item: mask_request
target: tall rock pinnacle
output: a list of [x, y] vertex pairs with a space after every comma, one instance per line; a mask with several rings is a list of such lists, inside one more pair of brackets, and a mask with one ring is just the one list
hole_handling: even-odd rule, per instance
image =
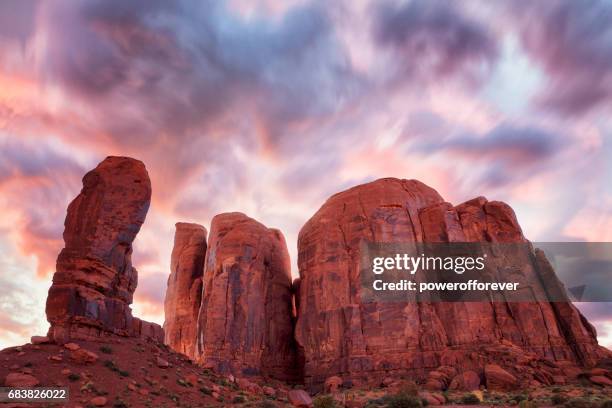
[[206, 240], [207, 232], [205, 228], [197, 224], [183, 223], [177, 223], [171, 260], [171, 273], [169, 277], [164, 307], [165, 311], [165, 321], [164, 325], [165, 343], [175, 350], [193, 358], [196, 338], [196, 326], [202, 295], [202, 282], [204, 270], [204, 259], [207, 247]]
[[203, 296], [200, 309], [197, 331], [197, 360], [206, 367], [222, 372], [231, 372], [237, 375], [263, 374], [282, 379], [289, 379], [296, 375], [295, 350], [293, 338], [290, 263], [284, 236], [278, 230], [270, 229], [241, 213], [226, 213], [215, 216], [212, 221], [205, 263]]
[[160, 339], [163, 335], [160, 326], [132, 317], [130, 306], [137, 283], [137, 271], [131, 264], [132, 244], [144, 221], [150, 204], [151, 194], [151, 184], [144, 164], [137, 160], [125, 157], [108, 157], [84, 176], [82, 190], [69, 206], [65, 222], [64, 240], [66, 245], [59, 255], [52, 285], [49, 291], [46, 306], [47, 318], [50, 324], [49, 336], [59, 343], [74, 338], [88, 339], [104, 337], [109, 335], [134, 336], [146, 335]]

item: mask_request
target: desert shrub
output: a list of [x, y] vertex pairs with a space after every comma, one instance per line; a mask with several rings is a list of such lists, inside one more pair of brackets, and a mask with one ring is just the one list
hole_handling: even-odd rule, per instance
[[218, 385], [226, 387], [229, 386], [230, 383], [224, 378], [219, 378], [215, 381]]
[[461, 400], [460, 400], [462, 404], [467, 405], [476, 405], [480, 403], [479, 399], [476, 395], [472, 393], [469, 393], [462, 396]]
[[520, 403], [520, 402], [528, 399], [528, 396], [524, 394], [517, 394], [513, 396], [512, 399]]
[[129, 408], [129, 406], [122, 400], [118, 398], [114, 401], [113, 406], [113, 408]]
[[201, 392], [206, 395], [210, 395], [212, 394], [212, 390], [209, 388], [205, 386], [204, 386], [200, 388], [200, 392]]
[[401, 393], [388, 398], [387, 407], [390, 408], [420, 408], [423, 406], [420, 398], [413, 396]]
[[535, 402], [525, 399], [519, 402], [519, 408], [537, 408], [537, 404]]
[[112, 360], [108, 360], [104, 361], [103, 365], [109, 369], [119, 374], [120, 376], [124, 377], [128, 377], [131, 375], [128, 371], [120, 369]]
[[563, 405], [564, 408], [596, 408], [597, 406], [595, 403], [585, 398], [574, 398], [567, 400]]
[[245, 403], [247, 400], [245, 396], [241, 395], [238, 395], [233, 398], [232, 403], [236, 404]]
[[75, 373], [72, 373], [68, 375], [68, 377], [69, 381], [73, 382], [77, 381], [81, 379], [80, 375], [79, 375]]
[[99, 349], [102, 353], [107, 354], [112, 354], [112, 348], [110, 346], [104, 345], [99, 348]]
[[114, 371], [114, 370], [118, 369], [117, 368], [115, 364], [112, 360], [105, 360], [103, 364], [106, 367]]
[[259, 408], [275, 408], [277, 407], [273, 402], [269, 401], [262, 401], [256, 406]]
[[444, 397], [445, 401], [449, 404], [453, 404], [455, 401], [452, 396], [449, 392], [450, 391], [446, 390], [442, 392], [442, 394]]
[[364, 408], [371, 408], [378, 407], [386, 405], [387, 402], [390, 397], [384, 397], [380, 398], [377, 398], [368, 400], [365, 405]]
[[336, 402], [331, 395], [325, 395], [324, 396], [320, 396], [315, 398], [313, 402], [313, 404], [314, 408], [336, 408], [337, 406]]
[[567, 400], [568, 399], [564, 396], [559, 394], [556, 394], [552, 396], [551, 399], [552, 404], [556, 405], [560, 405], [565, 403]]

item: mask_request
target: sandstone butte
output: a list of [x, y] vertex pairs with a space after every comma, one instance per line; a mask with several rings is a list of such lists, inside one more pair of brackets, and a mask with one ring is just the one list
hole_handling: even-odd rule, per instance
[[174, 245], [171, 256], [171, 272], [168, 280], [164, 307], [165, 311], [165, 321], [164, 325], [165, 343], [178, 352], [193, 358], [196, 338], [196, 324], [202, 296], [202, 286], [204, 259], [207, 246], [206, 242], [207, 232], [205, 228], [197, 224], [185, 223], [177, 223], [174, 241]]
[[[329, 376], [340, 376], [346, 385], [379, 384], [386, 377], [406, 376], [425, 383], [428, 389], [445, 389], [456, 375], [458, 384], [464, 372], [472, 371], [491, 387], [512, 388], [552, 384], [554, 379], [575, 377], [577, 367], [590, 367], [612, 353], [597, 344], [595, 330], [570, 302], [548, 302], [538, 301], [517, 303], [495, 302], [452, 303], [360, 302], [361, 285], [359, 267], [361, 241], [388, 242], [527, 242], [512, 210], [507, 204], [478, 197], [457, 206], [448, 203], [433, 189], [418, 181], [386, 178], [348, 189], [329, 198], [300, 231], [298, 241], [297, 320], [295, 334], [300, 354], [304, 357], [304, 381], [309, 388], [318, 389]], [[532, 264], [522, 259], [505, 260], [505, 267], [511, 266], [514, 280], [534, 282], [533, 274], [554, 276], [554, 272], [542, 252], [535, 250]], [[540, 291], [538, 299], [547, 299], [546, 291], [560, 288], [531, 287], [534, 293]]]
[[216, 216], [212, 219], [203, 277], [203, 291], [197, 324], [196, 360], [202, 365], [222, 373], [232, 373], [240, 376], [251, 375], [262, 375], [287, 380], [294, 380], [299, 376], [296, 352], [293, 336], [293, 325], [290, 262], [284, 237], [279, 230], [269, 228], [241, 213], [225, 213]]
[[132, 244], [144, 221], [150, 204], [151, 194], [151, 184], [144, 164], [137, 160], [124, 157], [107, 157], [96, 168], [84, 175], [82, 191], [69, 205], [65, 222], [64, 238], [65, 246], [59, 254], [52, 285], [49, 290], [46, 306], [46, 313], [50, 326], [48, 336], [57, 343], [64, 343], [71, 339], [97, 340], [106, 339], [112, 336], [149, 337], [163, 341], [163, 331], [159, 325], [143, 321], [132, 316], [130, 306], [137, 283], [137, 272], [131, 263]]
[[[335, 387], [389, 384], [395, 378], [413, 378], [431, 390], [454, 388], [474, 389], [480, 385], [501, 390], [552, 384], [575, 379], [582, 369], [592, 367], [612, 353], [597, 344], [595, 330], [570, 302], [522, 302], [436, 303], [362, 302], [359, 269], [361, 241], [388, 242], [527, 242], [510, 206], [479, 197], [457, 206], [446, 203], [436, 191], [417, 181], [387, 178], [361, 185], [332, 196], [301, 229], [298, 241], [299, 279], [291, 283], [289, 254], [282, 234], [240, 213], [224, 213], [213, 218], [207, 245], [205, 228], [192, 224], [177, 224], [166, 303], [166, 343], [205, 367], [239, 376], [255, 375], [305, 383], [310, 390], [319, 391], [326, 383]], [[125, 337], [150, 337], [162, 342], [165, 336], [160, 326], [132, 317], [130, 306], [138, 275], [131, 262], [132, 244], [144, 221], [151, 198], [151, 183], [142, 162], [124, 157], [109, 157], [84, 176], [82, 191], [69, 206], [64, 231], [65, 248], [60, 253], [46, 305], [50, 339], [61, 344], [76, 339], [101, 341]], [[535, 250], [530, 259], [506, 259], [516, 280], [533, 282], [535, 275], [554, 282], [554, 271], [541, 251]], [[531, 287], [539, 299], [564, 289], [560, 284], [553, 287]]]

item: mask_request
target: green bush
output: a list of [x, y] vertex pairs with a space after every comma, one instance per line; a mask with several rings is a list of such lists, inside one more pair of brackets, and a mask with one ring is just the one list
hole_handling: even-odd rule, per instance
[[480, 399], [474, 394], [473, 393], [469, 393], [462, 396], [461, 400], [460, 400], [462, 404], [467, 405], [476, 405], [480, 403]]
[[528, 396], [524, 394], [517, 394], [513, 396], [512, 399], [520, 403], [520, 402], [528, 399]]
[[112, 348], [110, 346], [104, 345], [99, 348], [99, 350], [103, 353], [108, 354], [112, 354]]
[[129, 406], [122, 400], [118, 398], [114, 401], [113, 406], [113, 408], [129, 408]]
[[518, 406], [520, 407], [518, 408], [537, 408], [537, 404], [535, 402], [524, 399], [525, 400], [520, 401]]
[[396, 394], [398, 395], [393, 396], [388, 399], [387, 408], [420, 408], [423, 406], [420, 398], [413, 396], [407, 395], [402, 393]]
[[336, 402], [331, 395], [325, 395], [324, 396], [320, 396], [315, 398], [313, 402], [313, 404], [314, 408], [336, 408], [337, 406]]
[[245, 403], [247, 400], [245, 396], [241, 395], [238, 395], [233, 398], [232, 403], [236, 404]]
[[565, 396], [557, 394], [556, 394], [551, 397], [551, 401], [553, 405], [559, 405], [564, 404], [567, 400], [567, 398]]
[[585, 398], [572, 398], [565, 402], [563, 406], [565, 407], [563, 408], [596, 408], [597, 404]]
[[69, 373], [68, 379], [72, 382], [74, 382], [80, 380], [81, 376], [75, 373], [71, 373], [70, 375]]
[[390, 398], [391, 397], [385, 397], [373, 399], [368, 400], [364, 408], [372, 408], [376, 407], [385, 406]]

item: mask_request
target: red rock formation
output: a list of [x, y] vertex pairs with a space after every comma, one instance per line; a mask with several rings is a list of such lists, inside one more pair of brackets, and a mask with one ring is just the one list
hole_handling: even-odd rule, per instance
[[132, 317], [130, 306], [137, 283], [137, 272], [131, 263], [132, 243], [145, 219], [150, 204], [151, 186], [147, 172], [142, 162], [127, 157], [108, 157], [83, 177], [83, 189], [68, 207], [64, 235], [65, 247], [59, 255], [52, 285], [49, 291], [46, 307], [47, 318], [51, 325], [48, 336], [58, 342], [63, 343], [73, 338], [94, 339], [111, 335], [128, 336], [148, 336], [163, 340], [162, 327]]
[[[361, 302], [360, 243], [364, 240], [375, 242], [527, 242], [511, 208], [502, 202], [489, 202], [482, 196], [455, 207], [445, 202], [436, 191], [418, 181], [387, 178], [352, 188], [331, 197], [303, 227], [298, 238], [300, 280], [297, 313], [296, 339], [305, 357], [304, 375], [307, 385], [318, 387], [331, 375], [341, 376], [347, 383], [378, 383], [387, 375], [406, 374], [429, 384], [432, 388], [446, 388], [452, 375], [438, 375], [451, 366], [459, 375], [470, 370], [484, 378], [484, 366], [489, 363], [499, 364], [524, 383], [549, 383], [569, 365], [591, 365], [607, 351], [597, 346], [594, 330], [569, 302], [553, 303], [539, 301], [516, 303], [494, 302], [453, 303]], [[538, 268], [531, 260], [516, 257], [511, 264], [525, 266], [519, 270], [507, 270], [518, 281], [537, 281], [535, 274], [552, 272], [540, 271], [546, 260], [536, 254]], [[543, 300], [547, 288], [533, 286], [532, 290]]]
[[200, 363], [221, 372], [231, 372], [238, 375], [264, 374], [281, 379], [290, 379], [295, 373], [295, 351], [293, 341], [290, 264], [284, 237], [278, 230], [270, 229], [241, 213], [226, 213], [215, 216], [212, 221], [205, 264], [204, 289], [197, 330], [197, 358]]
[[165, 343], [175, 350], [193, 358], [195, 348], [197, 319], [202, 297], [202, 282], [204, 270], [204, 259], [207, 247], [206, 242], [207, 231], [204, 227], [197, 224], [183, 223], [177, 223], [171, 260], [171, 273], [168, 280], [165, 302], [165, 320], [164, 325]]

